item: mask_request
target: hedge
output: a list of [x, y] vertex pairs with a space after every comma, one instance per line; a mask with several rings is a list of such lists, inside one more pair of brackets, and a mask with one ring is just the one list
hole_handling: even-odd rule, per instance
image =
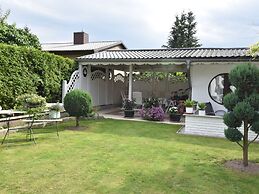
[[0, 44], [0, 105], [4, 108], [13, 108], [15, 104], [16, 97], [22, 94], [27, 93], [36, 93], [46, 98], [48, 102], [55, 102], [61, 99], [61, 84], [64, 79], [68, 80], [71, 74], [76, 68], [76, 64], [73, 60], [42, 51], [32, 48], [17, 46], [13, 46], [4, 44]]

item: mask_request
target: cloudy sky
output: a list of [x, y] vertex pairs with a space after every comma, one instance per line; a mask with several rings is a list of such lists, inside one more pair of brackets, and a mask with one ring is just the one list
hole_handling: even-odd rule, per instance
[[3, 10], [11, 9], [11, 14], [9, 17], [9, 23], [15, 23], [20, 27], [28, 26], [34, 34], [38, 35], [41, 42], [67, 42], [72, 41], [72, 33], [75, 31], [84, 31], [89, 33], [90, 41], [107, 40], [122, 40], [128, 48], [159, 48], [166, 43], [169, 32], [176, 15], [184, 11], [193, 11], [196, 16], [197, 26], [197, 36], [204, 47], [245, 47], [259, 41], [259, 0], [171, 0], [161, 0], [157, 1], [153, 0], [0, 0], [0, 5]]

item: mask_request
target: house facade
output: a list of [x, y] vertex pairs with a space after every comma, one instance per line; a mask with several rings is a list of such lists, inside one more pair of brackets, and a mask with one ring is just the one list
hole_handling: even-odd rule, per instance
[[[248, 48], [186, 48], [181, 49], [162, 49], [128, 50], [110, 50], [76, 58], [79, 64], [79, 68], [72, 76], [70, 81], [63, 84], [63, 96], [68, 92], [75, 88], [79, 88], [88, 92], [93, 96], [94, 104], [96, 106], [112, 104], [119, 104], [121, 100], [120, 91], [127, 91], [130, 100], [134, 91], [142, 92], [148, 94], [148, 86], [139, 87], [138, 80], [134, 80], [133, 73], [149, 71], [152, 72], [162, 72], [167, 73], [182, 72], [186, 74], [188, 81], [181, 86], [185, 89], [189, 89], [188, 94], [190, 98], [199, 102], [210, 102], [215, 110], [224, 110], [222, 103], [222, 98], [231, 88], [229, 84], [227, 74], [237, 65], [243, 63], [253, 63], [259, 67], [259, 59], [253, 60], [247, 53]], [[173, 84], [166, 84], [166, 83], [152, 90], [160, 91], [164, 86], [164, 92], [159, 92], [162, 96], [155, 96], [168, 98], [171, 92], [175, 90]], [[125, 72], [125, 74], [113, 74], [117, 70]], [[96, 69], [96, 67], [103, 69], [102, 71]], [[147, 98], [152, 96], [143, 96]], [[175, 85], [176, 88], [180, 87]]]

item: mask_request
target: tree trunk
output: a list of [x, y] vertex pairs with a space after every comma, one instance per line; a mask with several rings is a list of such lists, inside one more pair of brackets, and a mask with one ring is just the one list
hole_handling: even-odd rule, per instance
[[76, 117], [76, 127], [79, 127], [79, 117]]
[[244, 122], [244, 129], [243, 144], [243, 164], [246, 168], [248, 165], [248, 126], [247, 122]]

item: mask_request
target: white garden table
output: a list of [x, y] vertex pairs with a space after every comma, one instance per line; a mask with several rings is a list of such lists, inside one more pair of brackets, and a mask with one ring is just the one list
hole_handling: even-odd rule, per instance
[[47, 119], [37, 120], [31, 119], [33, 120], [22, 120], [25, 122], [31, 125], [28, 127], [28, 131], [30, 136], [30, 140], [32, 140], [32, 137], [35, 144], [36, 143], [33, 133], [32, 127], [33, 123], [46, 123], [55, 122], [56, 126], [57, 137], [58, 136], [59, 138], [58, 127], [58, 122], [62, 122], [64, 120], [62, 119]]

